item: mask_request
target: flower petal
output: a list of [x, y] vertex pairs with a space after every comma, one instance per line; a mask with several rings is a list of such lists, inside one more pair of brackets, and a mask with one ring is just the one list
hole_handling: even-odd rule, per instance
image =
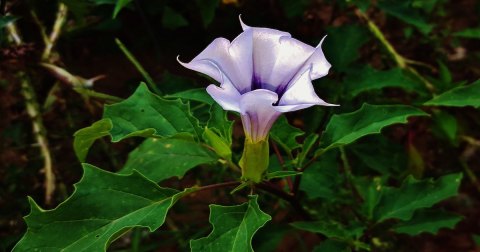
[[313, 80], [320, 78], [327, 75], [331, 65], [326, 59], [321, 47], [323, 43], [323, 42], [327, 36], [326, 36], [322, 38], [322, 39], [315, 49], [313, 53], [304, 64], [304, 66], [300, 72], [303, 73], [303, 70], [305, 70], [311, 67], [310, 77], [312, 81]]
[[201, 53], [188, 63], [178, 62], [185, 67], [205, 74], [220, 82], [222, 81], [222, 74], [226, 76], [238, 91], [242, 93], [250, 91], [253, 68], [252, 56], [253, 38], [252, 39], [253, 33], [250, 29], [242, 33], [231, 42], [224, 38], [217, 38], [209, 45]]
[[223, 84], [219, 87], [213, 84], [209, 85], [206, 90], [215, 101], [225, 110], [240, 112], [240, 108], [239, 103], [240, 105], [241, 94], [237, 90], [230, 82], [231, 81], [227, 80], [222, 83]]
[[337, 105], [328, 103], [319, 98], [316, 93], [311, 82], [312, 68], [311, 66], [310, 68], [303, 72], [294, 82], [290, 84], [288, 88], [283, 95], [278, 103], [278, 106], [273, 107], [280, 112], [287, 112], [294, 111], [306, 108], [314, 105], [331, 106], [339, 106]]
[[304, 64], [304, 63], [312, 54], [315, 50], [315, 48], [293, 38], [289, 33], [267, 28], [252, 28], [246, 30], [253, 30], [253, 89], [258, 88], [267, 89], [281, 94], [290, 81]]
[[254, 142], [257, 142], [263, 140], [267, 137], [270, 130], [273, 124], [280, 114], [272, 105], [278, 101], [278, 95], [274, 92], [263, 89], [257, 89], [243, 94], [240, 100], [240, 111], [244, 130], [249, 138]]

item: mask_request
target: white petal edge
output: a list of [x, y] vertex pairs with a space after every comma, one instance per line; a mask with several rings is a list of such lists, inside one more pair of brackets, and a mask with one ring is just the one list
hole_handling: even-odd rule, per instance
[[251, 86], [251, 77], [253, 73], [253, 60], [251, 55], [253, 54], [253, 31], [247, 30], [238, 35], [232, 42], [224, 38], [218, 38], [211, 42], [204, 50], [188, 63], [181, 62], [177, 56], [177, 59], [182, 66], [207, 75], [221, 83], [222, 75], [226, 76], [235, 87], [242, 93], [249, 91]]
[[287, 112], [294, 111], [310, 107], [315, 105], [328, 106], [339, 106], [337, 105], [328, 103], [319, 98], [315, 91], [311, 82], [311, 75], [312, 67], [310, 67], [299, 76], [293, 83], [289, 84], [288, 88], [280, 99], [277, 106], [274, 107], [277, 111], [282, 112]]

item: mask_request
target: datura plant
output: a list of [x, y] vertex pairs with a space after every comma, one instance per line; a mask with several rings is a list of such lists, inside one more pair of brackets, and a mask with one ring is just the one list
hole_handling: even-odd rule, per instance
[[295, 39], [288, 33], [277, 30], [266, 28], [249, 27], [240, 20], [243, 32], [231, 42], [223, 38], [216, 39], [202, 52], [189, 63], [180, 63], [185, 67], [207, 75], [220, 83], [220, 87], [213, 84], [207, 87], [207, 91], [210, 95], [223, 109], [240, 113], [245, 135], [245, 142], [243, 154], [239, 164], [242, 169], [242, 179], [248, 181], [259, 183], [268, 167], [269, 152], [268, 137], [271, 127], [282, 113], [304, 109], [314, 105], [333, 106], [318, 97], [313, 88], [311, 81], [327, 75], [330, 66], [323, 53], [321, 47], [322, 42], [315, 48]]
[[[371, 105], [366, 103], [356, 111], [338, 114], [336, 105], [328, 103], [317, 96], [312, 81], [327, 75], [331, 66], [322, 50], [322, 42], [329, 43], [326, 36], [315, 48], [294, 38], [289, 33], [269, 28], [250, 27], [240, 21], [243, 32], [232, 41], [218, 37], [188, 63], [178, 60], [183, 66], [208, 76], [217, 82], [204, 89], [194, 89], [166, 95], [154, 94], [142, 82], [132, 96], [117, 103], [106, 105], [102, 119], [74, 133], [74, 149], [83, 166], [84, 174], [71, 196], [53, 210], [43, 210], [30, 197], [31, 212], [25, 218], [28, 230], [13, 251], [104, 251], [119, 238], [129, 236], [137, 242], [149, 234], [144, 229], [154, 232], [166, 223], [174, 231], [182, 228], [167, 218], [194, 203], [184, 198], [199, 196], [210, 203], [216, 199], [237, 202], [230, 206], [210, 205], [210, 223], [213, 228], [197, 232], [183, 230], [177, 235], [179, 250], [228, 252], [273, 251], [280, 238], [293, 233], [300, 240], [312, 232], [320, 238], [315, 251], [389, 251], [389, 243], [382, 236], [387, 232], [413, 236], [422, 233], [435, 233], [441, 228], [453, 228], [462, 218], [433, 205], [456, 194], [462, 178], [462, 173], [445, 175], [435, 179], [424, 179], [410, 171], [379, 172], [379, 176], [364, 176], [349, 159], [360, 152], [365, 159], [354, 156], [360, 162], [379, 171], [388, 163], [388, 167], [400, 167], [401, 144], [397, 155], [383, 156], [384, 150], [398, 147], [380, 132], [386, 127], [395, 124], [407, 124], [410, 117], [427, 117], [428, 113], [408, 105]], [[85, 162], [90, 148], [96, 140], [106, 136], [114, 143], [133, 137], [144, 141], [129, 154], [121, 169], [114, 172], [103, 170]], [[306, 133], [291, 125], [283, 114], [315, 106], [324, 111], [326, 127]], [[237, 112], [241, 119], [244, 134], [232, 133]], [[395, 187], [389, 185], [392, 178], [399, 180]], [[211, 197], [204, 196], [223, 191], [228, 192]], [[376, 142], [365, 146], [363, 139]], [[267, 212], [274, 214], [283, 213], [273, 219]], [[187, 235], [193, 240], [183, 245]], [[190, 179], [177, 181], [174, 177], [181, 179], [186, 176]], [[197, 216], [195, 211], [188, 210], [190, 215]], [[184, 186], [195, 181], [195, 186]]]

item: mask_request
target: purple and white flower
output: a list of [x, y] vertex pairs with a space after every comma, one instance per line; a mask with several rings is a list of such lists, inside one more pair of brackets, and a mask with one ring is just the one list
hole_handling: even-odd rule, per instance
[[313, 47], [291, 37], [289, 33], [273, 29], [246, 26], [240, 19], [243, 32], [231, 42], [224, 38], [217, 38], [189, 63], [179, 62], [185, 67], [207, 75], [219, 82], [220, 86], [212, 84], [207, 87], [207, 91], [216, 102], [226, 110], [235, 111], [240, 113], [247, 138], [253, 143], [265, 140], [273, 124], [281, 113], [299, 110], [315, 105], [330, 106], [335, 106], [324, 101], [317, 96], [312, 85], [311, 81], [327, 75], [331, 66], [326, 59], [322, 51], [321, 46], [323, 39], [317, 47]]

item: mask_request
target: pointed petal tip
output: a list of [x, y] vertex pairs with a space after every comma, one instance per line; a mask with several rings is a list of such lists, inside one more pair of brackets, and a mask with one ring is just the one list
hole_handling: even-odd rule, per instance
[[239, 20], [243, 31], [245, 31], [251, 28], [251, 27], [245, 24], [242, 19], [242, 14], [239, 14]]
[[321, 40], [317, 46], [315, 47], [317, 48], [321, 48], [322, 45], [324, 41], [328, 35], [325, 35]]

